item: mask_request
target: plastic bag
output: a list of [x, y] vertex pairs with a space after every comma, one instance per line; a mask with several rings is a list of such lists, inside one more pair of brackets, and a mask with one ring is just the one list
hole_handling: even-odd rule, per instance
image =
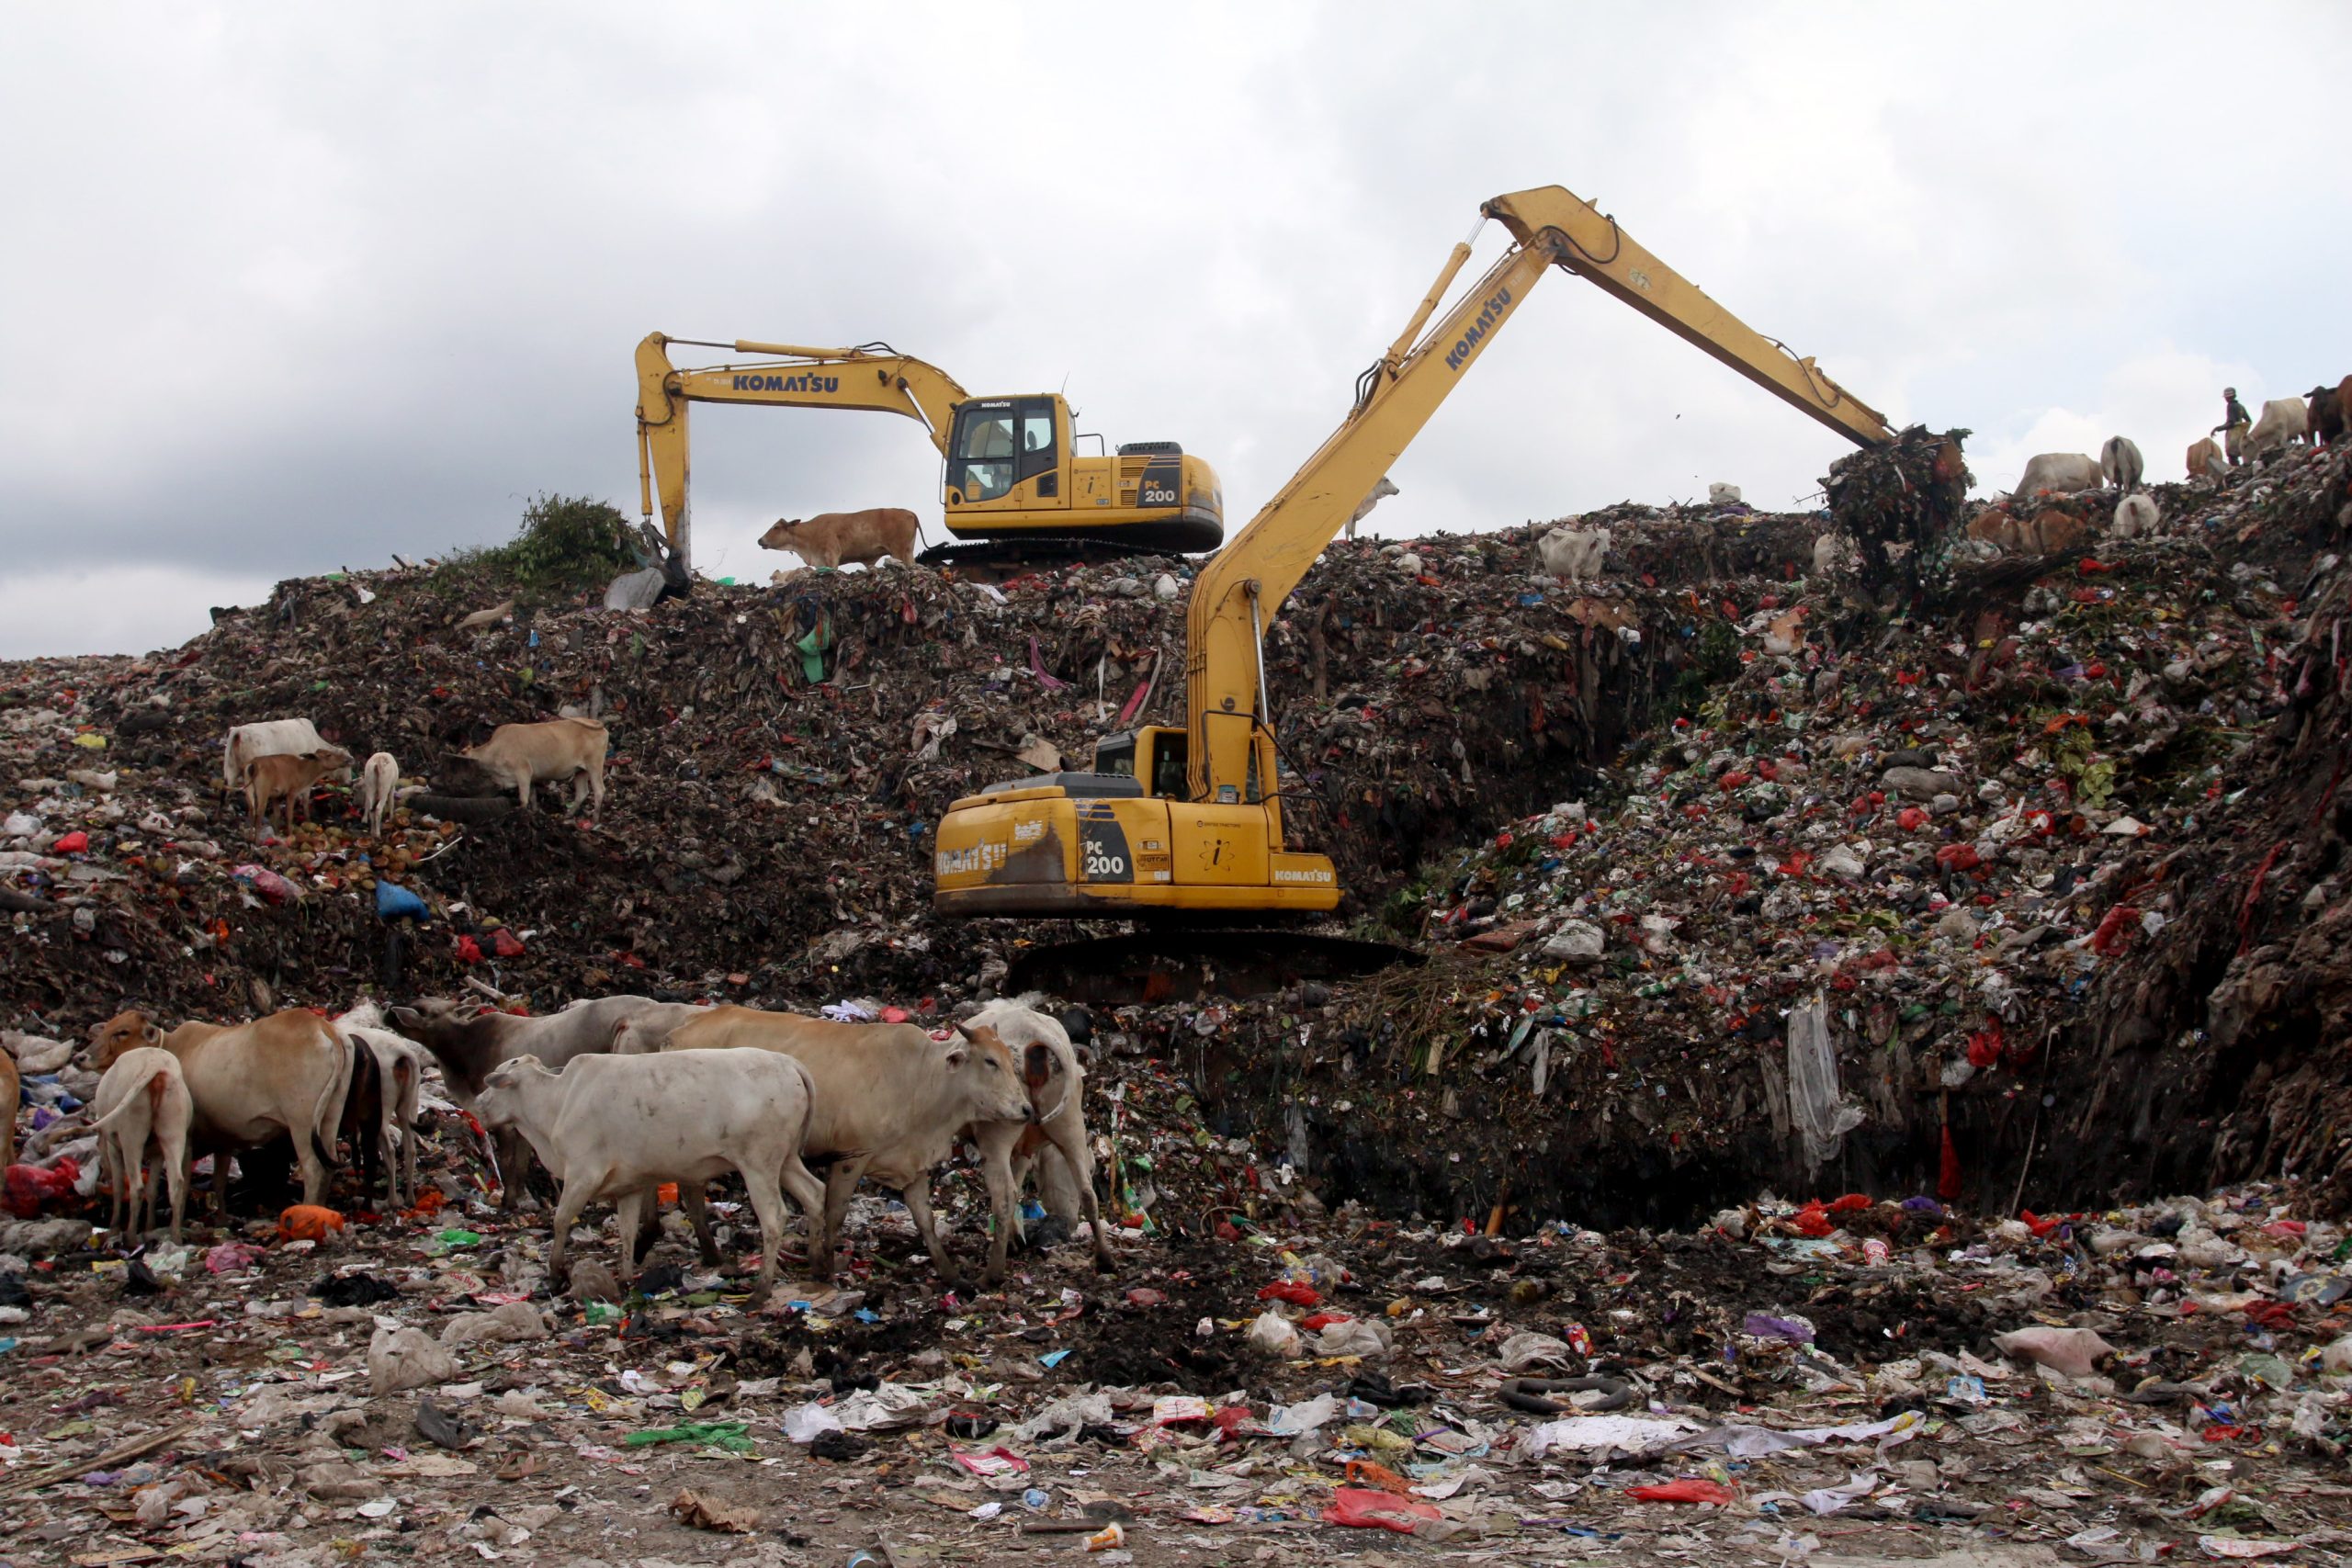
[[548, 1326], [538, 1311], [524, 1302], [504, 1303], [489, 1313], [462, 1314], [449, 1319], [441, 1331], [440, 1343], [452, 1348], [480, 1341], [508, 1343], [548, 1338]]
[[1299, 1331], [1276, 1311], [1270, 1308], [1254, 1320], [1248, 1333], [1248, 1342], [1252, 1350], [1269, 1357], [1281, 1359], [1295, 1359], [1303, 1351]]
[[1788, 1081], [1792, 1117], [1799, 1132], [1808, 1165], [1817, 1167], [1839, 1154], [1845, 1134], [1863, 1122], [1863, 1111], [1843, 1100], [1839, 1089], [1836, 1056], [1830, 1042], [1826, 1003], [1817, 998], [1790, 1013], [1787, 1035]]
[[1412, 1533], [1416, 1521], [1442, 1519], [1441, 1511], [1430, 1504], [1377, 1490], [1342, 1486], [1334, 1491], [1331, 1506], [1322, 1516], [1324, 1522], [1342, 1526], [1384, 1529], [1405, 1534]]
[[10, 1214], [28, 1220], [37, 1217], [43, 1203], [71, 1196], [81, 1173], [77, 1162], [70, 1157], [60, 1157], [51, 1168], [22, 1165], [8, 1166], [5, 1174], [5, 1191], [0, 1200]]
[[322, 1242], [345, 1228], [345, 1216], [336, 1211], [318, 1205], [296, 1204], [282, 1211], [279, 1221], [280, 1239]]
[[379, 1329], [369, 1342], [368, 1361], [372, 1391], [379, 1395], [413, 1388], [455, 1382], [458, 1375], [458, 1363], [451, 1351], [436, 1344], [417, 1328], [403, 1327], [396, 1331]]

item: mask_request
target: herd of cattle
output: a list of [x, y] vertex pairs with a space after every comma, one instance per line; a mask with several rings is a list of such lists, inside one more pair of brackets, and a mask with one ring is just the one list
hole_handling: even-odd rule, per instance
[[[308, 718], [255, 721], [231, 728], [223, 744], [223, 788], [243, 795], [252, 821], [264, 824], [272, 807], [282, 802], [289, 836], [297, 815], [309, 818], [312, 787], [327, 779], [351, 784], [356, 760], [350, 752], [325, 740]], [[487, 741], [458, 752], [500, 791], [514, 790], [522, 807], [530, 808], [534, 787], [540, 783], [569, 784], [567, 809], [575, 811], [585, 799], [601, 808], [608, 743], [605, 725], [593, 717], [561, 717], [553, 720], [500, 725]], [[401, 768], [391, 754], [379, 750], [359, 766], [354, 803], [372, 833], [379, 833], [401, 790]]]
[[[2122, 539], [2154, 535], [2165, 525], [2161, 508], [2141, 487], [2146, 468], [2140, 449], [2130, 437], [2109, 437], [2097, 458], [2083, 453], [2047, 453], [2030, 458], [2015, 489], [1970, 520], [1966, 536], [1996, 553], [2041, 555], [2064, 550], [2080, 542], [2089, 529], [2078, 513], [2042, 503], [2049, 498], [2111, 489], [2119, 492], [2107, 532]], [[2352, 412], [2352, 376], [2336, 387], [2315, 387], [2307, 397], [2269, 400], [2258, 417], [2227, 425], [2222, 444], [2204, 437], [2187, 449], [2186, 465], [2190, 481], [2225, 479], [2234, 466], [2263, 463], [2299, 443], [2335, 445], [2343, 441]], [[1536, 553], [1543, 570], [1554, 577], [1577, 583], [1599, 577], [1612, 537], [1608, 528], [1559, 525], [1537, 539]], [[1851, 542], [1832, 531], [1815, 539], [1814, 560], [1816, 572], [1827, 574], [1850, 558]], [[1711, 486], [1711, 503], [1739, 501], [1736, 487]]]
[[[612, 1201], [619, 1209], [621, 1282], [655, 1231], [658, 1187], [674, 1181], [707, 1266], [718, 1263], [703, 1184], [738, 1175], [762, 1233], [761, 1295], [775, 1279], [788, 1192], [808, 1221], [811, 1269], [831, 1271], [851, 1193], [866, 1178], [899, 1192], [935, 1268], [955, 1277], [929, 1201], [933, 1176], [961, 1145], [975, 1149], [994, 1222], [984, 1280], [1001, 1280], [1019, 1216], [1018, 1195], [1033, 1173], [1061, 1205], [1090, 1221], [1097, 1266], [1111, 1264], [1083, 1113], [1083, 1055], [1061, 1022], [1024, 999], [998, 999], [936, 1034], [912, 1024], [845, 1022], [741, 1007], [675, 1004], [627, 995], [582, 1001], [537, 1018], [437, 998], [382, 1010], [369, 1003], [339, 1017], [292, 1009], [231, 1027], [187, 1021], [170, 1031], [130, 1010], [90, 1031], [90, 1065], [103, 1074], [88, 1115], [115, 1223], [154, 1229], [159, 1188], [168, 1195], [170, 1236], [179, 1239], [195, 1161], [211, 1156], [213, 1203], [222, 1212], [229, 1156], [290, 1140], [308, 1205], [326, 1201], [345, 1138], [361, 1193], [371, 1198], [379, 1181], [395, 1208], [417, 1200], [416, 1146], [423, 1083], [435, 1068], [451, 1100], [480, 1122], [508, 1211], [520, 1201], [533, 1158], [559, 1183], [549, 1268], [561, 1280], [571, 1228], [589, 1202]], [[1, 1091], [16, 1101], [16, 1066], [0, 1052]], [[820, 1183], [810, 1162], [829, 1163]]]

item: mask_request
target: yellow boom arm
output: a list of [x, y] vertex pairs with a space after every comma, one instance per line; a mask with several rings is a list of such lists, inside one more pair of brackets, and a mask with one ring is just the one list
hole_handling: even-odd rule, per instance
[[[875, 344], [854, 348], [824, 348], [742, 341], [725, 343], [673, 339], [655, 332], [642, 340], [636, 351], [641, 512], [651, 518], [657, 486], [668, 545], [682, 560], [687, 558], [690, 530], [688, 509], [689, 457], [687, 407], [694, 401], [833, 408], [899, 413], [922, 423], [944, 456], [953, 408], [968, 396], [951, 376], [929, 364]], [[673, 343], [762, 356], [756, 360], [681, 370], [671, 364], [667, 348]]]
[[[1250, 799], [1259, 730], [1269, 727], [1261, 646], [1263, 629], [1328, 543], [1416, 435], [1534, 285], [1553, 265], [1582, 276], [1861, 446], [1893, 440], [1885, 420], [1813, 367], [1743, 323], [1623, 233], [1615, 221], [1562, 187], [1551, 186], [1496, 197], [1480, 210], [1510, 230], [1514, 244], [1432, 329], [1421, 331], [1471, 253], [1468, 239], [1458, 244], [1394, 345], [1359, 380], [1355, 403], [1345, 421], [1238, 534], [1200, 571], [1188, 604], [1189, 784], [1195, 800]], [[1268, 780], [1264, 790], [1275, 844], [1282, 842], [1278, 797]]]

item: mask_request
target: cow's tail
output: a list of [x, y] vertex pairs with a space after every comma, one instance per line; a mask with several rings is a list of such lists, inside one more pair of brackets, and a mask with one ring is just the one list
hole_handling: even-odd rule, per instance
[[327, 1033], [337, 1048], [333, 1053], [334, 1068], [319, 1097], [308, 1132], [314, 1150], [322, 1166], [332, 1170], [339, 1165], [334, 1154], [336, 1138], [352, 1080], [354, 1055], [365, 1046], [355, 1037], [346, 1034], [333, 1023], [322, 1021]]

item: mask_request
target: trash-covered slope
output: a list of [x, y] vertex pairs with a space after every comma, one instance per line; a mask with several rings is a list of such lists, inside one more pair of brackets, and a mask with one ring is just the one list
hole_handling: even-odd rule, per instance
[[[1613, 531], [1604, 581], [1573, 586], [1534, 574], [1530, 528], [1393, 546], [1335, 544], [1276, 625], [1268, 650], [1300, 836], [1339, 859], [1353, 920], [1428, 947], [1431, 965], [1333, 990], [1129, 1010], [1100, 1020], [1114, 1076], [1147, 1059], [1179, 1076], [1218, 1136], [1251, 1136], [1333, 1200], [1357, 1195], [1386, 1212], [1682, 1221], [1773, 1184], [1788, 1190], [1945, 1190], [1988, 1210], [2182, 1189], [2314, 1158], [2340, 1074], [2296, 1029], [2204, 1031], [2204, 994], [2232, 965], [2324, 1011], [2325, 910], [2299, 903], [2334, 867], [2326, 814], [2265, 873], [2242, 961], [2235, 925], [2260, 859], [2335, 773], [2335, 688], [2293, 662], [2330, 641], [2345, 593], [2328, 558], [2346, 464], [2322, 454], [2221, 489], [2157, 486], [2168, 533], [2034, 562], [1955, 556], [1946, 596], [1897, 616], [1814, 566], [1821, 517], [1614, 506], [1585, 519]], [[1180, 714], [1182, 568], [1171, 562], [982, 586], [920, 571], [803, 575], [771, 590], [708, 585], [642, 615], [548, 604], [464, 628], [496, 592], [466, 574], [422, 570], [294, 582], [172, 654], [0, 666], [0, 787], [16, 821], [0, 859], [15, 912], [0, 1020], [72, 1033], [128, 1000], [208, 1018], [288, 1001], [343, 1007], [363, 987], [447, 991], [471, 976], [543, 1004], [617, 988], [806, 1007], [860, 994], [948, 1008], [996, 982], [1012, 945], [1057, 931], [931, 919], [928, 833], [956, 795], [1085, 752], [1099, 733]], [[543, 811], [453, 824], [413, 813], [379, 844], [334, 812], [288, 843], [258, 839], [218, 802], [220, 736], [231, 722], [303, 714], [360, 756], [381, 746], [441, 792], [466, 787], [456, 746], [568, 704], [602, 713], [616, 741], [605, 807], [584, 823]], [[1836, 1091], [1791, 1100], [1791, 1013], [1817, 996]], [[391, 953], [370, 885], [381, 874], [425, 896], [437, 919]]]

